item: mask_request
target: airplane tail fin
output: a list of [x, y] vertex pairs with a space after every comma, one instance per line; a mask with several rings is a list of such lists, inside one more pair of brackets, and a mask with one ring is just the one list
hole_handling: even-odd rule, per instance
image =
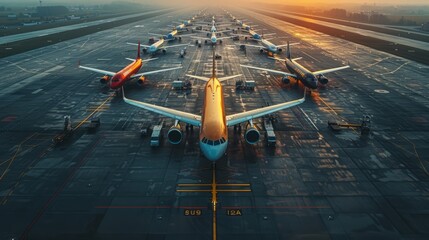
[[291, 59], [291, 54], [289, 41], [287, 41], [287, 45], [286, 56], [288, 59]]
[[137, 55], [137, 59], [140, 59], [141, 58], [140, 53], [140, 41], [138, 41], [138, 48]]

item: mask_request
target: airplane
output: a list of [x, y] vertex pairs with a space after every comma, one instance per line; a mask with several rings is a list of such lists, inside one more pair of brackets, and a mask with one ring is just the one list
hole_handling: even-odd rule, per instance
[[[158, 51], [162, 51], [165, 55], [167, 48], [170, 48], [184, 46], [189, 46], [189, 44], [179, 44], [167, 46], [163, 46], [166, 41], [164, 38], [162, 38], [160, 39], [151, 45], [142, 45], [144, 44], [140, 45], [143, 46], [143, 51], [144, 53], [148, 53], [152, 55], [155, 55]], [[126, 44], [132, 45], [136, 45], [138, 44], [126, 42], [128, 43]]]
[[[281, 48], [286, 46], [289, 44], [277, 45], [276, 45], [272, 43], [269, 41], [271, 39], [266, 39], [261, 36], [261, 39], [253, 39], [261, 43], [262, 47], [259, 45], [245, 44], [241, 44], [250, 47], [252, 47], [259, 48], [261, 53], [266, 52], [267, 52], [268, 56], [272, 57], [277, 53], [282, 52], [283, 49]], [[292, 45], [299, 44], [297, 43], [293, 43]]]
[[[248, 31], [252, 29], [252, 27], [251, 26], [246, 24], [241, 20], [238, 20], [237, 18], [236, 23], [236, 24], [240, 26], [240, 28], [246, 31]], [[257, 26], [259, 25], [254, 25], [254, 27]]]
[[176, 30], [180, 32], [186, 31], [190, 31], [189, 30], [185, 24], [183, 23], [176, 26], [172, 26], [170, 25], [168, 26], [173, 27], [173, 30]]
[[[218, 37], [217, 34], [225, 32], [229, 32], [231, 30], [221, 31], [217, 31], [215, 24], [214, 22], [210, 30], [210, 33], [207, 33], [207, 37], [209, 38], [205, 40], [206, 45], [208, 41], [210, 41], [212, 45], [216, 45], [216, 44], [219, 39], [219, 43], [222, 44], [223, 40], [222, 42], [223, 39], [230, 38], [229, 36], [227, 37]], [[199, 39], [201, 37], [194, 37], [192, 38], [197, 38]]]
[[143, 63], [149, 61], [157, 59], [155, 58], [144, 60], [142, 60], [140, 56], [140, 41], [138, 44], [137, 55], [136, 59], [127, 58], [127, 60], [134, 61], [118, 72], [114, 72], [93, 68], [79, 65], [79, 69], [80, 68], [99, 73], [104, 74], [104, 76], [100, 79], [100, 83], [108, 85], [111, 89], [118, 89], [122, 87], [127, 81], [131, 79], [138, 78], [137, 83], [140, 87], [143, 84], [146, 78], [145, 76], [157, 73], [175, 70], [183, 67], [177, 67], [146, 72], [141, 73], [137, 73], [140, 69], [142, 67]]
[[218, 160], [225, 154], [228, 143], [228, 127], [246, 123], [247, 126], [244, 135], [245, 140], [250, 144], [256, 144], [259, 140], [260, 134], [253, 122], [253, 119], [257, 118], [285, 109], [301, 104], [305, 101], [305, 89], [303, 98], [287, 102], [229, 115], [225, 114], [225, 105], [222, 85], [221, 83], [226, 80], [241, 76], [241, 74], [237, 75], [218, 78], [216, 74], [215, 52], [213, 50], [213, 65], [211, 77], [197, 76], [186, 74], [186, 76], [201, 80], [206, 82], [204, 90], [204, 100], [201, 115], [194, 114], [143, 102], [126, 98], [123, 92], [123, 100], [128, 104], [154, 112], [167, 117], [173, 118], [175, 121], [174, 125], [170, 128], [167, 135], [170, 143], [175, 144], [179, 144], [183, 138], [183, 134], [179, 122], [182, 122], [194, 126], [200, 127], [199, 136], [199, 146], [204, 156], [209, 160], [214, 162]]
[[196, 34], [181, 34], [181, 35], [176, 37], [177, 34], [178, 36], [178, 31], [176, 30], [174, 30], [165, 35], [162, 34], [150, 33], [149, 34], [157, 36], [162, 38], [167, 41], [173, 41], [177, 39], [181, 40], [182, 38], [182, 36], [187, 36], [194, 35]]
[[263, 34], [259, 34], [253, 30], [251, 29], [248, 31], [249, 35], [237, 34], [233, 34], [231, 35], [238, 36], [244, 36], [247, 41], [248, 38], [250, 34], [250, 38], [257, 41], [260, 40], [262, 40], [264, 36], [273, 35], [275, 35], [275, 33]]
[[290, 50], [289, 41], [287, 45], [286, 57], [285, 59], [273, 58], [273, 59], [284, 62], [286, 67], [291, 73], [270, 69], [251, 66], [245, 65], [240, 65], [243, 67], [259, 70], [261, 70], [284, 75], [282, 81], [287, 84], [291, 83], [288, 77], [292, 77], [301, 82], [305, 85], [304, 86], [310, 89], [318, 89], [318, 83], [323, 85], [327, 84], [329, 80], [324, 76], [324, 74], [345, 69], [351, 67], [347, 65], [335, 68], [321, 70], [312, 72], [296, 62], [298, 60], [302, 58], [296, 58], [292, 59]]

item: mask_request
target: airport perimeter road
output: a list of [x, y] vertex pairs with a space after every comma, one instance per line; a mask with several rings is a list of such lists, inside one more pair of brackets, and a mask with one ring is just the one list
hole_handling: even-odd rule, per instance
[[[0, 114], [0, 239], [282, 239], [425, 239], [429, 238], [428, 193], [429, 123], [428, 66], [249, 11], [232, 12], [239, 17], [248, 19], [268, 32], [278, 33], [274, 43], [301, 42], [291, 47], [293, 57], [301, 57], [300, 63], [312, 71], [347, 64], [352, 68], [326, 75], [331, 80], [327, 85], [308, 95], [305, 103], [298, 107], [273, 114], [277, 141], [275, 147], [267, 147], [261, 118], [254, 121], [261, 130], [261, 141], [255, 145], [248, 145], [241, 134], [229, 129], [229, 145], [226, 156], [213, 166], [199, 151], [197, 127], [193, 132], [184, 132], [184, 141], [176, 146], [170, 145], [165, 137], [159, 149], [149, 147], [150, 137], [140, 137], [140, 127], [164, 122], [164, 134], [172, 124], [172, 120], [129, 105], [99, 83], [100, 75], [77, 68], [78, 61], [87, 66], [115, 71], [130, 63], [126, 58], [136, 57], [136, 46], [126, 46], [126, 42], [148, 41], [148, 32], [159, 32], [173, 21], [191, 16], [197, 11], [184, 10], [158, 16], [1, 59]], [[183, 69], [150, 76], [143, 88], [131, 83], [124, 87], [128, 98], [199, 114], [203, 103], [203, 81], [192, 80], [192, 90], [173, 90], [172, 80], [189, 80], [184, 74], [210, 76], [212, 64], [212, 46], [203, 44], [201, 48], [193, 45], [195, 39], [183, 38], [182, 43], [191, 42], [183, 59], [178, 55], [181, 48], [169, 50], [143, 66], [142, 71], [183, 65]], [[224, 82], [226, 113], [231, 114], [300, 98], [304, 91], [301, 84], [284, 85], [280, 77], [265, 72], [239, 68], [241, 63], [284, 70], [283, 66], [259, 53], [259, 49], [248, 48], [246, 54], [229, 38], [215, 48], [222, 58], [217, 60], [219, 77], [236, 74], [244, 74], [239, 80], [255, 80], [256, 90], [235, 90], [235, 79]], [[334, 134], [327, 126], [327, 122], [357, 123], [365, 113], [372, 117], [371, 135], [361, 136], [359, 130], [347, 129]], [[62, 131], [64, 115], [70, 115], [76, 131], [64, 144], [54, 146], [51, 139]], [[89, 116], [100, 117], [101, 125], [94, 133], [87, 130]], [[213, 195], [211, 191], [214, 186], [222, 191], [216, 193], [217, 211], [213, 214]]]

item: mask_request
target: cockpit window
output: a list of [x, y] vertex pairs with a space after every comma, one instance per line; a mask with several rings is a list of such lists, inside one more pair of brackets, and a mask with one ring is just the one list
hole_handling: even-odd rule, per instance
[[222, 144], [226, 142], [225, 138], [223, 136], [221, 139], [215, 140], [208, 140], [207, 138], [203, 137], [203, 139], [201, 141], [202, 143], [207, 144], [212, 146], [216, 146]]

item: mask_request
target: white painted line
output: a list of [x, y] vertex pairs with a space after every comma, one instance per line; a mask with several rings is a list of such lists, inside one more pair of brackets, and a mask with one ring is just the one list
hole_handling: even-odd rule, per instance
[[319, 130], [312, 120], [310, 119], [308, 115], [304, 112], [302, 108], [298, 107], [301, 111], [306, 117], [316, 130], [319, 131]]
[[43, 89], [39, 89], [34, 91], [33, 90], [32, 94], [36, 94], [42, 91], [43, 91]]
[[64, 66], [58, 65], [42, 73], [37, 74], [32, 76], [28, 78], [26, 78], [21, 81], [15, 83], [6, 88], [1, 89], [0, 91], [0, 95], [3, 95], [11, 93], [20, 89], [30, 84], [43, 78], [47, 76], [51, 73], [60, 69], [64, 68]]

